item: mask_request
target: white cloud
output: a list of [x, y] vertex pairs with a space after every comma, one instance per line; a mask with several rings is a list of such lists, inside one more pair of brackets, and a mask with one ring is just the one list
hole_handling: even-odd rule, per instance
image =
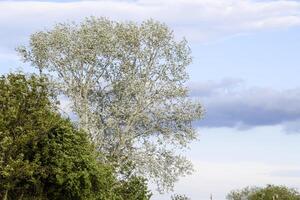
[[[166, 23], [172, 27], [178, 36], [186, 36], [189, 40], [200, 41], [205, 41], [217, 38], [260, 30], [275, 29], [280, 29], [300, 25], [300, 2], [296, 1], [288, 1], [284, 0], [272, 1], [236, 0], [150, 0], [125, 1], [100, 1], [53, 2], [27, 1], [0, 1], [0, 19], [1, 37], [0, 46], [5, 45], [12, 46], [16, 44], [14, 41], [19, 41], [27, 37], [30, 33], [48, 26], [54, 23], [69, 20], [79, 20], [84, 17], [92, 15], [109, 17], [118, 20], [132, 20], [139, 21], [150, 18], [156, 19]], [[6, 38], [5, 42], [3, 38]]]

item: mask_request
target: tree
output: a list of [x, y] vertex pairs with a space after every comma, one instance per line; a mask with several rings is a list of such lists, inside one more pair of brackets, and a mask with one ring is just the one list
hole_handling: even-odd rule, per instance
[[226, 199], [231, 200], [248, 200], [251, 194], [253, 194], [260, 189], [257, 187], [247, 187], [245, 188], [244, 188], [240, 190], [234, 190], [229, 193], [226, 198]]
[[192, 170], [192, 164], [184, 157], [176, 153], [180, 149], [186, 148], [190, 142], [196, 139], [195, 130], [192, 126], [192, 122], [202, 117], [202, 109], [199, 103], [188, 99], [188, 91], [184, 84], [188, 79], [186, 68], [191, 61], [190, 50], [185, 40], [177, 42], [174, 38], [172, 31], [165, 25], [151, 20], [138, 24], [131, 22], [121, 23], [102, 18], [86, 18], [81, 24], [58, 24], [51, 30], [38, 32], [32, 35], [28, 47], [20, 47], [18, 51], [23, 59], [39, 69], [41, 73], [50, 74], [56, 78], [63, 92], [70, 100], [73, 110], [79, 118], [80, 127], [87, 131], [91, 140], [96, 143], [98, 150], [106, 156], [107, 160], [121, 167], [128, 164], [134, 166], [136, 174], [145, 176], [156, 182], [160, 191], [172, 189], [174, 182], [182, 175], [189, 174]]
[[[0, 198], [4, 200], [12, 200], [19, 199], [58, 200], [62, 199], [67, 200], [128, 200], [148, 200], [151, 196], [143, 180], [137, 180], [134, 182], [119, 182], [115, 176], [112, 166], [97, 161], [97, 153], [84, 132], [76, 130], [70, 121], [61, 117], [49, 99], [55, 99], [55, 97], [48, 88], [46, 79], [35, 76], [27, 77], [22, 74], [11, 74], [9, 75], [0, 77]], [[136, 186], [138, 188], [134, 191], [127, 191], [126, 188]]]
[[296, 190], [292, 188], [288, 188], [284, 186], [267, 185], [267, 186], [263, 188], [255, 187], [249, 188], [251, 187], [247, 187], [241, 190], [238, 190], [230, 192], [227, 196], [227, 200], [300, 200], [300, 193]]

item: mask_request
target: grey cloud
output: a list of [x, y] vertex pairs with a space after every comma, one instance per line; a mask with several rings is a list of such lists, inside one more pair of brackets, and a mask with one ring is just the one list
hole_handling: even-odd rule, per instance
[[209, 81], [201, 83], [192, 83], [194, 82], [189, 83], [190, 95], [195, 97], [198, 96], [211, 96], [211, 95], [219, 93], [223, 91], [228, 91], [228, 89], [232, 90], [237, 88], [243, 84], [243, 80], [239, 79], [231, 79], [227, 78], [229, 79], [224, 79], [218, 82], [213, 81]]
[[297, 120], [285, 122], [283, 125], [283, 130], [288, 133], [292, 134], [296, 133], [300, 133], [300, 119], [297, 119]]
[[300, 125], [298, 126], [300, 119], [300, 88], [288, 90], [276, 90], [269, 88], [247, 88], [243, 82], [239, 80], [232, 80], [228, 79], [218, 82], [209, 82], [196, 84], [194, 83], [190, 84], [191, 92], [191, 96], [201, 101], [206, 111], [206, 115], [203, 121], [197, 122], [197, 125], [209, 127], [225, 127], [250, 128], [255, 126], [274, 125], [283, 125], [285, 131], [290, 132], [300, 132]]

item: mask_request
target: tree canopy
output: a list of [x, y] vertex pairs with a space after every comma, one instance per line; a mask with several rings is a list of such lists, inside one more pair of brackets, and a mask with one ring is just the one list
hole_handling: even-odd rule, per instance
[[[126, 182], [121, 182], [117, 179], [111, 166], [98, 161], [99, 155], [95, 150], [85, 133], [76, 129], [70, 120], [62, 118], [51, 101], [55, 96], [47, 86], [48, 80], [42, 77], [32, 76], [28, 77], [22, 74], [12, 74], [0, 77], [0, 192], [0, 198], [11, 200], [19, 199], [60, 200], [128, 200], [145, 200], [149, 199], [151, 195], [147, 189], [144, 179], [136, 177], [132, 177]], [[134, 187], [137, 189], [129, 190]]]
[[79, 24], [73, 23], [66, 23], [58, 24], [49, 30], [37, 32], [31, 35], [29, 46], [17, 49], [23, 59], [39, 69], [42, 74], [52, 75], [60, 87], [61, 92], [68, 97], [72, 105], [73, 111], [79, 118], [79, 124], [89, 135], [90, 140], [96, 144], [98, 151], [105, 155], [106, 161], [120, 167], [128, 165], [134, 166], [135, 173], [146, 177], [156, 182], [160, 191], [171, 189], [178, 177], [192, 172], [192, 164], [183, 156], [178, 154], [179, 150], [186, 148], [190, 142], [198, 138], [191, 122], [199, 119], [202, 115], [202, 109], [199, 103], [188, 98], [188, 91], [184, 83], [189, 79], [185, 68], [191, 63], [190, 49], [185, 40], [176, 41], [172, 32], [166, 25], [152, 20], [145, 21], [140, 24], [132, 22], [117, 22], [102, 18], [90, 17]]

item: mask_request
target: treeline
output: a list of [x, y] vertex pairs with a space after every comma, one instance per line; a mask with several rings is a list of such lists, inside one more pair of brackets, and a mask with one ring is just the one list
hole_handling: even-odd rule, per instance
[[264, 187], [248, 187], [238, 190], [234, 190], [229, 193], [226, 198], [228, 200], [300, 200], [300, 193], [295, 189], [286, 187], [284, 186], [268, 185]]

